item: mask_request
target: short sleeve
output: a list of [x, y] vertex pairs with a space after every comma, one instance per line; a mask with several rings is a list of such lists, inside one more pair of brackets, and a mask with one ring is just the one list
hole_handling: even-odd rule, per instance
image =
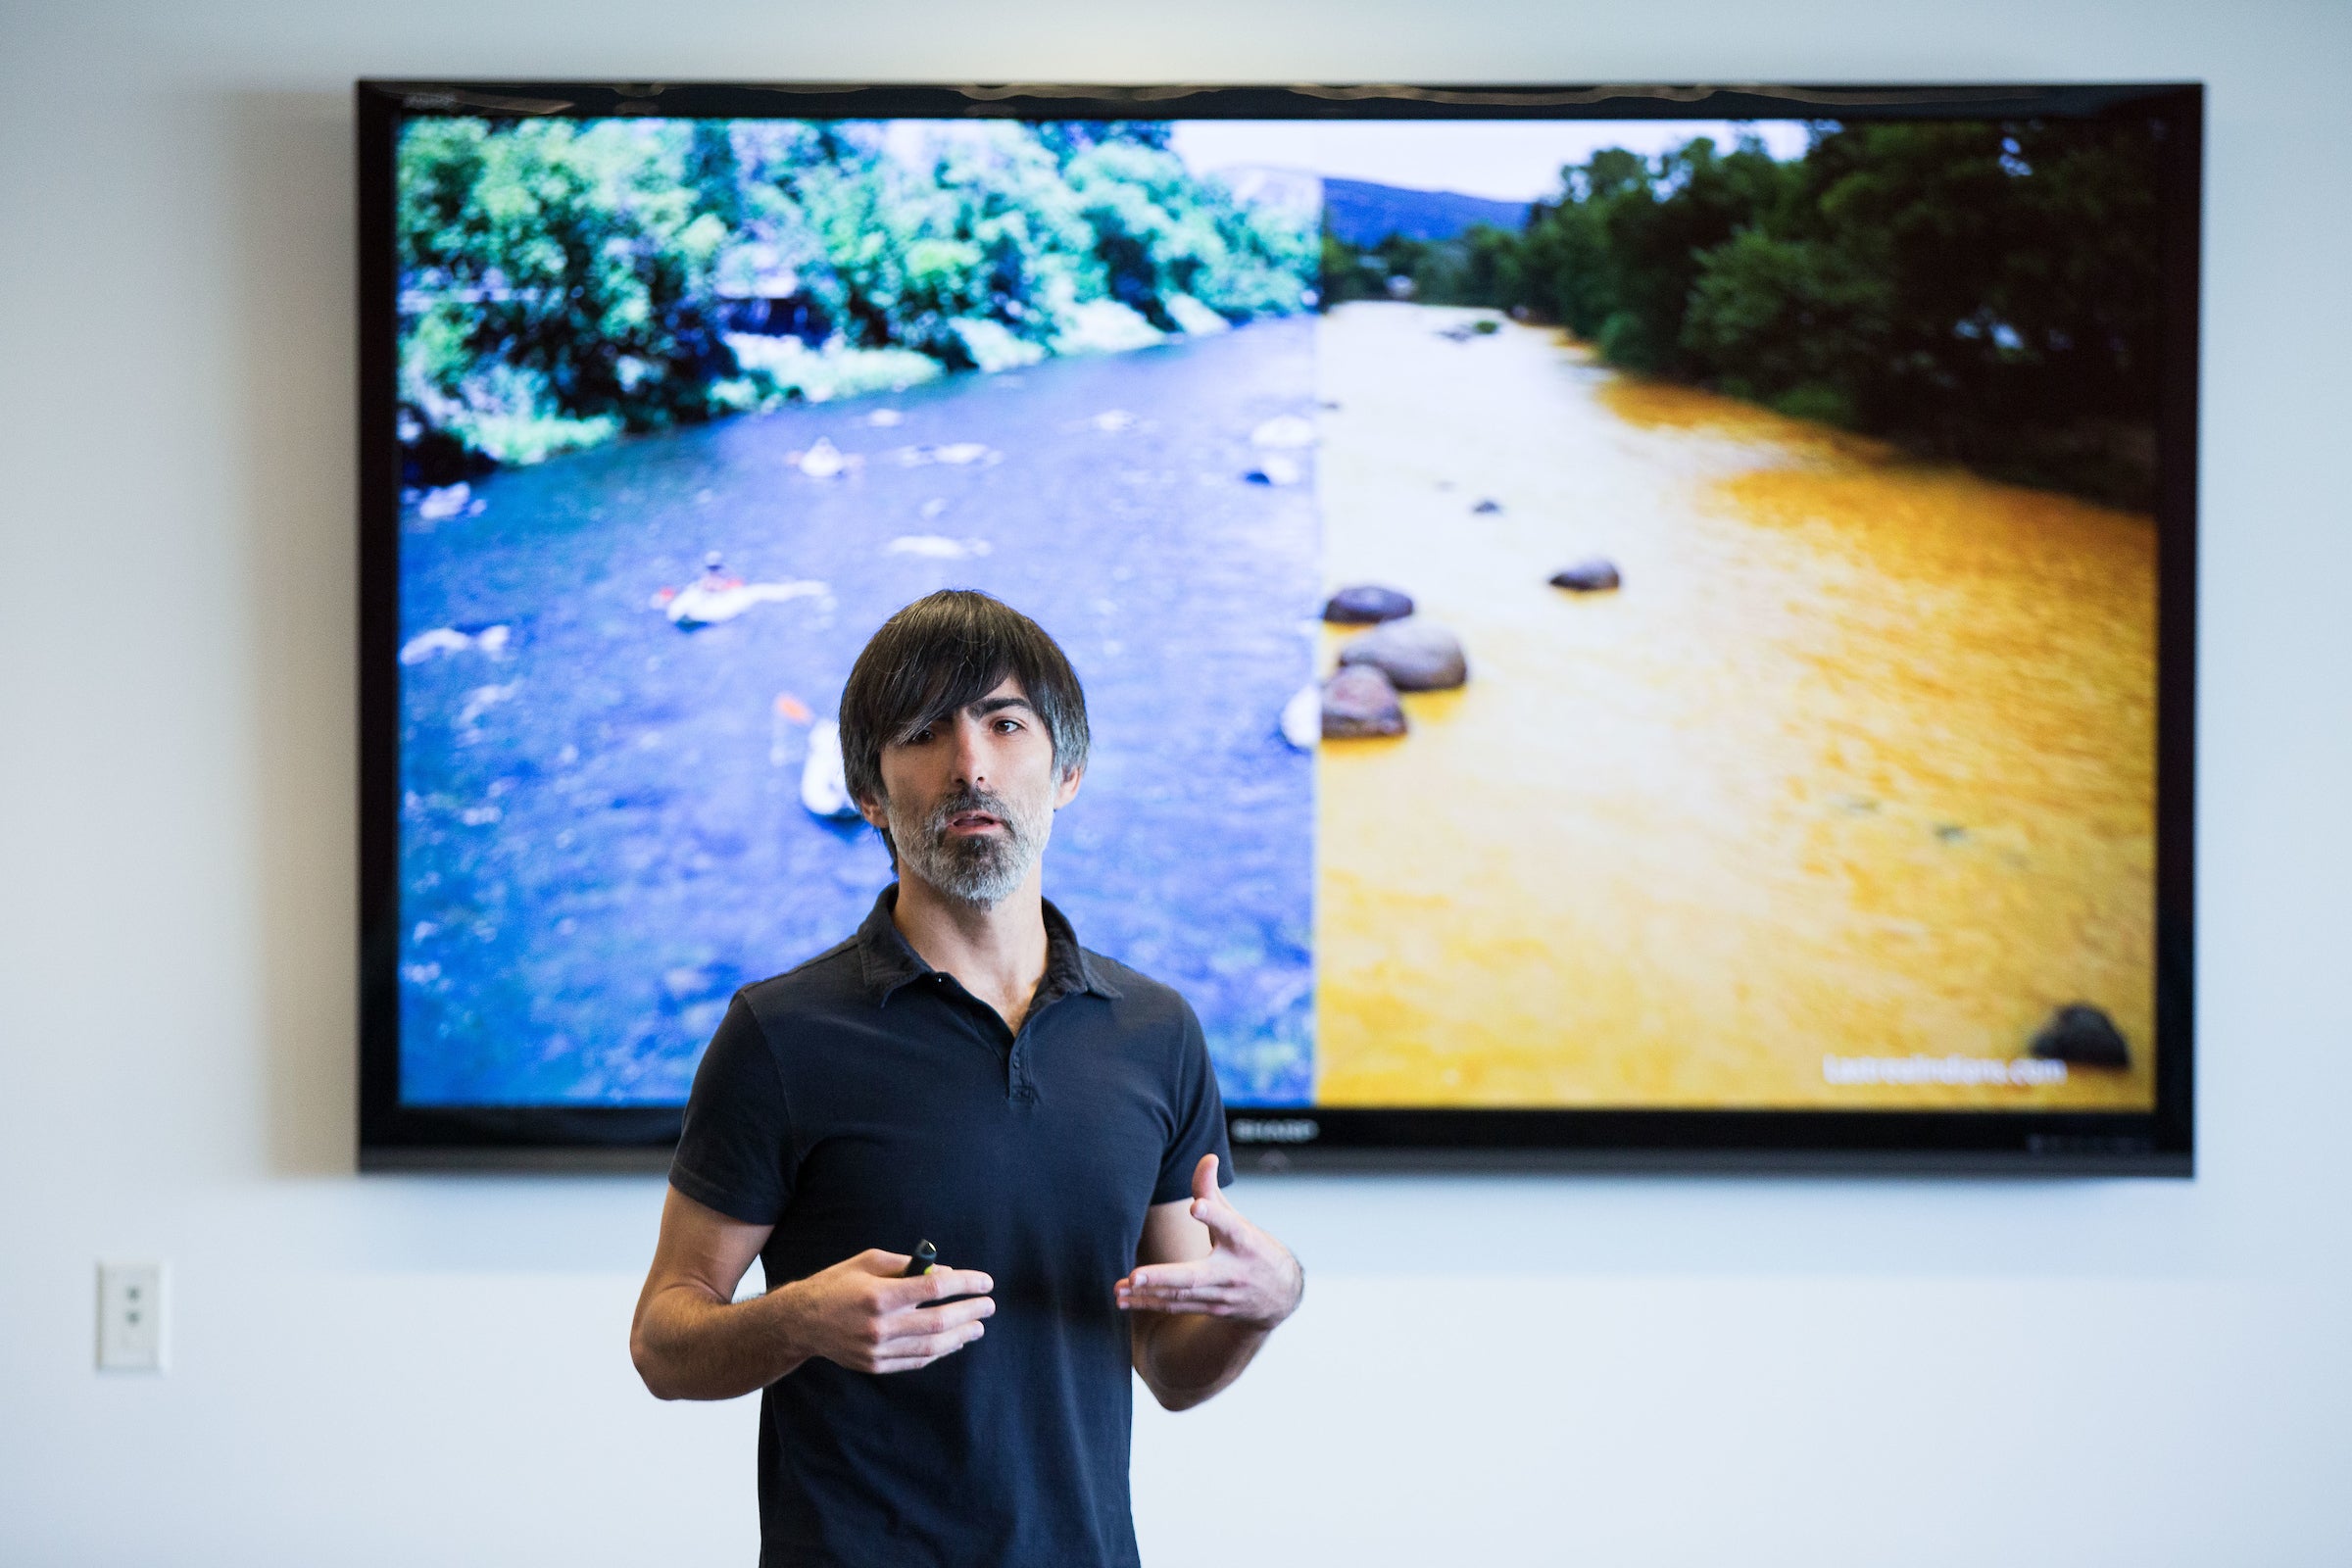
[[732, 1001], [698, 1068], [684, 1114], [683, 1130], [669, 1176], [670, 1185], [689, 1199], [745, 1223], [773, 1225], [782, 1215], [791, 1195], [796, 1162], [789, 1114], [778, 1067], [760, 1022], [740, 993]]
[[1153, 1204], [1182, 1200], [1191, 1195], [1194, 1169], [1203, 1154], [1216, 1153], [1221, 1187], [1235, 1180], [1221, 1098], [1201, 1028], [1191, 1006], [1179, 1000], [1183, 1022], [1182, 1037], [1173, 1069], [1171, 1087], [1174, 1134], [1164, 1154], [1152, 1200]]

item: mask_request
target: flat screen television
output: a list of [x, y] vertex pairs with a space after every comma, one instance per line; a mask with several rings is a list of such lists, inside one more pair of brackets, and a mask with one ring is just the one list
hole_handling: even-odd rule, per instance
[[845, 805], [834, 714], [854, 656], [891, 611], [942, 586], [982, 588], [1037, 618], [1066, 649], [1087, 690], [1096, 743], [1085, 789], [1055, 823], [1045, 887], [1087, 943], [1181, 989], [1201, 1018], [1244, 1168], [1555, 1164], [2166, 1172], [2191, 1168], [2191, 822], [2201, 92], [2194, 84], [1878, 87], [954, 86], [365, 81], [358, 86], [364, 1165], [657, 1161], [729, 995], [847, 936], [890, 878], [884, 847]]

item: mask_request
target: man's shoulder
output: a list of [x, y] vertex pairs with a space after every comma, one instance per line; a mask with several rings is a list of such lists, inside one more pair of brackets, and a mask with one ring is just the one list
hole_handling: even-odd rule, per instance
[[1165, 1021], [1182, 1022], [1190, 1013], [1189, 1004], [1176, 988], [1093, 950], [1081, 948], [1087, 965], [1097, 980], [1114, 993], [1123, 1020], [1139, 1027]]
[[859, 938], [853, 936], [781, 973], [743, 986], [737, 994], [761, 1025], [787, 1018], [799, 1018], [846, 1007], [867, 993]]

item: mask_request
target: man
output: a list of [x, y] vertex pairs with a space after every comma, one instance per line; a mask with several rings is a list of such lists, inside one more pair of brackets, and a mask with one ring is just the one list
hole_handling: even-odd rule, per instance
[[[1079, 946], [1066, 919], [1040, 896], [1040, 859], [1055, 810], [1078, 793], [1089, 746], [1082, 691], [1062, 653], [1038, 625], [986, 595], [945, 591], [906, 607], [882, 627], [858, 660], [842, 696], [841, 742], [850, 792], [890, 848], [898, 875], [856, 936], [790, 972], [743, 989], [714, 1036], [692, 1090], [654, 1261], [632, 1326], [631, 1354], [650, 1390], [662, 1398], [724, 1398], [763, 1389], [760, 1460], [763, 1564], [1018, 1565], [1068, 1568], [1138, 1563], [1128, 1492], [1132, 1367], [1167, 1408], [1195, 1405], [1232, 1382], [1298, 1300], [1303, 1281], [1291, 1253], [1232, 1208], [1221, 1104], [1198, 1021], [1176, 992]], [[738, 1303], [734, 1289], [756, 1255], [773, 1289]], [[921, 1240], [936, 1243], [940, 1266], [903, 1278]]]

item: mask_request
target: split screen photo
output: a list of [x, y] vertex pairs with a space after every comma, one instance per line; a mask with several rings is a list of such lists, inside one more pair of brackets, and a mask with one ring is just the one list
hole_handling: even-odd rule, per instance
[[502, 120], [412, 117], [398, 137], [400, 1098], [417, 1105], [676, 1105], [732, 990], [819, 954], [853, 931], [891, 873], [841, 788], [834, 707], [853, 659], [885, 616], [942, 586], [994, 593], [1057, 638], [1084, 683], [1096, 741], [1086, 785], [1055, 822], [1045, 886], [1087, 943], [1179, 988], [1199, 1013], [1231, 1106], [2150, 1110], [2155, 1096], [2157, 160], [2147, 122]]

